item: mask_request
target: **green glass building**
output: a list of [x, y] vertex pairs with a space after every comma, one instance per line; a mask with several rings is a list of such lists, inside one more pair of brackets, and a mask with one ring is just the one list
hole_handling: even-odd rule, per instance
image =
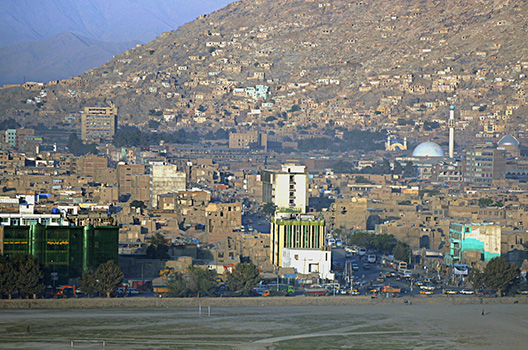
[[0, 253], [7, 255], [13, 255], [19, 253], [29, 254], [35, 257], [39, 263], [47, 267], [50, 271], [58, 274], [59, 283], [67, 283], [68, 279], [80, 277], [87, 270], [97, 268], [100, 264], [111, 260], [118, 261], [118, 248], [119, 226], [47, 226], [38, 224], [27, 226], [0, 226]]

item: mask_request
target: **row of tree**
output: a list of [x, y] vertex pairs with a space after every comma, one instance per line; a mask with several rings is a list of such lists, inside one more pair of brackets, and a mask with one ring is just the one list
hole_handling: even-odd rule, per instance
[[498, 296], [502, 296], [505, 293], [509, 293], [515, 290], [520, 285], [520, 269], [516, 266], [507, 262], [503, 257], [498, 257], [490, 260], [482, 271], [477, 268], [473, 268], [468, 276], [469, 281], [475, 290], [493, 289], [497, 291]]
[[114, 263], [115, 262], [111, 260], [100, 265], [95, 271], [91, 270], [85, 272], [78, 280], [78, 285], [80, 290], [89, 297], [92, 297], [96, 292], [111, 298], [111, 295], [121, 283], [124, 275], [119, 266]]
[[[170, 291], [168, 295], [174, 297], [190, 297], [213, 296], [217, 296], [219, 287], [217, 280], [217, 275], [214, 271], [194, 266], [190, 266], [185, 273], [176, 272], [169, 275], [168, 286]], [[232, 272], [227, 274], [226, 279], [227, 285], [231, 291], [243, 291], [247, 292], [253, 289], [260, 281], [260, 272], [256, 265], [252, 263], [239, 263], [234, 267]]]
[[407, 261], [411, 253], [410, 247], [405, 243], [399, 241], [391, 234], [377, 234], [365, 232], [355, 232], [348, 235], [348, 244], [363, 247], [374, 250], [382, 254], [393, 255], [396, 260]]
[[[33, 256], [26, 254], [17, 254], [10, 256], [0, 255], [0, 298], [6, 297], [10, 299], [15, 295], [22, 298], [36, 298], [45, 288], [50, 281], [46, 279], [50, 274]], [[90, 297], [96, 292], [109, 296], [121, 282], [124, 276], [120, 268], [112, 260], [102, 264], [94, 271], [85, 272], [78, 280], [78, 287]]]
[[34, 257], [26, 254], [15, 254], [17, 255], [10, 256], [0, 255], [0, 291], [1, 297], [7, 296], [10, 300], [14, 294], [18, 294], [18, 296], [28, 298], [32, 297], [36, 298], [37, 294], [41, 292], [45, 288], [45, 284], [43, 282], [44, 274], [42, 266], [37, 261]]

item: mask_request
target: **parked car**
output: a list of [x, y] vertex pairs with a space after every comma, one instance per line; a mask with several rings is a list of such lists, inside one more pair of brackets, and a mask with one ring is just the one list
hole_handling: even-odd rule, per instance
[[140, 294], [140, 291], [138, 289], [134, 288], [128, 288], [127, 292], [128, 292], [129, 295], [136, 295]]
[[458, 294], [458, 291], [450, 289], [446, 289], [448, 290], [444, 290], [444, 294], [453, 295]]
[[470, 289], [462, 289], [460, 292], [460, 294], [467, 295], [474, 295], [475, 293], [475, 291]]

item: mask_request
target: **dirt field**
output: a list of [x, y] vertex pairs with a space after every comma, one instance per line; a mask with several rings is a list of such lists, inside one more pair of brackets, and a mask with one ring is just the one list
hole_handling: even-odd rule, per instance
[[208, 317], [208, 309], [205, 302], [200, 316], [198, 307], [117, 308], [13, 310], [0, 310], [0, 340], [2, 349], [71, 349], [71, 340], [75, 349], [103, 349], [102, 341], [106, 341], [104, 349], [256, 349], [384, 349], [525, 349], [528, 336], [528, 304], [414, 304], [347, 305], [333, 306], [212, 306]]

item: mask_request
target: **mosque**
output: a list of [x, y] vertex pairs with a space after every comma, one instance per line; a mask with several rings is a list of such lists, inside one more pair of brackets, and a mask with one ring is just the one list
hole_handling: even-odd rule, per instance
[[[423, 142], [414, 148], [411, 156], [399, 158], [398, 161], [405, 163], [412, 161], [418, 177], [422, 180], [429, 181], [433, 183], [453, 185], [469, 182], [489, 182], [496, 179], [507, 178], [523, 180], [528, 178], [528, 161], [520, 161], [520, 143], [513, 135], [507, 135], [501, 138], [496, 146], [492, 144], [478, 145], [468, 148], [464, 154], [465, 165], [461, 157], [454, 157], [454, 131], [455, 127], [454, 112], [454, 106], [451, 106], [448, 123], [449, 131], [449, 152], [447, 156], [441, 146], [433, 142]], [[390, 145], [391, 141], [390, 136], [386, 143]]]

